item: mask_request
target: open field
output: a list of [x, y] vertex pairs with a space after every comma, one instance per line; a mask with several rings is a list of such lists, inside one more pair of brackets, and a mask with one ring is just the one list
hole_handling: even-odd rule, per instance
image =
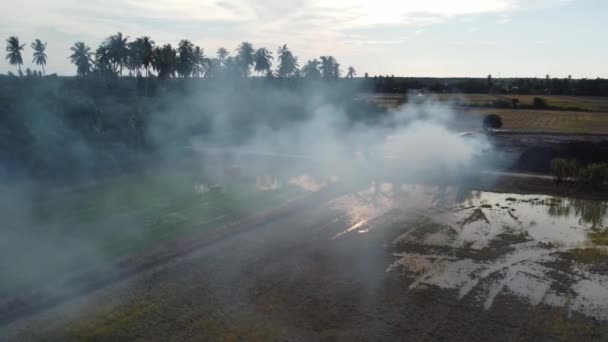
[[383, 183], [318, 203], [308, 208], [256, 224], [254, 228], [212, 244], [161, 267], [151, 269], [93, 294], [0, 328], [0, 332], [6, 339], [55, 341], [78, 340], [199, 340], [210, 341], [325, 340], [442, 340], [485, 341], [489, 339], [510, 341], [529, 340], [549, 336], [555, 340], [605, 340], [607, 335], [608, 304], [605, 300], [606, 274], [603, 233], [608, 220], [606, 202], [572, 200], [539, 195], [500, 194], [462, 189], [405, 185], [399, 187]]
[[[3, 214], [3, 229], [7, 238], [0, 242], [0, 292], [3, 296], [16, 290], [21, 290], [42, 282], [51, 282], [80, 271], [112, 264], [121, 258], [140, 251], [153, 249], [156, 245], [202, 233], [211, 228], [216, 228], [257, 212], [280, 205], [308, 192], [298, 185], [288, 185], [277, 189], [280, 176], [267, 177], [262, 173], [247, 177], [240, 175], [237, 166], [229, 175], [213, 175], [212, 168], [178, 162], [167, 165], [158, 165], [147, 170], [110, 178], [98, 184], [83, 186], [73, 185], [54, 188], [39, 184], [27, 184], [17, 183], [10, 187], [3, 188], [0, 204]], [[19, 259], [18, 263], [12, 262], [15, 257]], [[307, 185], [293, 181], [302, 186]]]
[[[591, 111], [568, 110], [509, 109], [484, 107], [489, 105], [494, 101], [501, 98], [509, 100], [513, 97], [517, 97], [522, 104], [532, 104], [533, 95], [515, 95], [511, 96], [484, 94], [432, 94], [420, 98], [437, 99], [452, 107], [456, 115], [453, 125], [456, 130], [481, 130], [481, 123], [484, 115], [491, 114], [500, 115], [503, 121], [503, 129], [524, 132], [577, 133], [602, 134], [608, 134], [608, 97], [585, 97], [542, 95], [538, 96], [547, 100], [550, 106], [562, 108], [574, 107], [586, 109]], [[374, 94], [361, 97], [385, 108], [394, 109], [403, 104], [407, 97], [402, 94]], [[473, 105], [481, 108], [462, 108], [461, 105]]]
[[451, 102], [458, 105], [473, 106], [491, 106], [496, 101], [500, 100], [512, 103], [512, 99], [517, 99], [519, 105], [532, 106], [534, 97], [544, 98], [547, 102], [548, 106], [558, 109], [569, 109], [577, 108], [586, 111], [594, 111], [603, 112], [608, 111], [608, 97], [593, 97], [557, 95], [525, 95], [485, 94], [434, 94], [431, 96], [436, 96], [440, 101]]
[[[518, 105], [528, 106], [532, 106], [534, 97], [539, 97], [546, 100], [548, 106], [560, 110], [576, 109], [580, 111], [608, 112], [608, 97], [575, 96], [561, 95], [541, 95], [477, 94], [470, 94], [432, 93], [419, 97], [422, 98], [435, 99], [447, 103], [460, 106], [489, 107], [493, 107], [493, 103], [499, 100], [504, 101], [511, 104], [513, 99], [518, 99]], [[394, 107], [402, 104], [407, 100], [407, 96], [403, 94], [383, 93], [365, 95], [364, 98], [371, 100], [386, 107]], [[409, 96], [417, 96], [413, 94]]]
[[502, 129], [525, 132], [577, 133], [602, 134], [608, 134], [608, 112], [588, 112], [566, 111], [531, 110], [497, 109], [486, 108], [480, 109], [467, 110], [460, 115], [467, 120], [472, 120], [471, 124], [477, 122], [476, 126], [479, 128], [479, 123], [483, 120], [483, 116], [489, 114], [497, 114], [502, 118], [503, 124]]

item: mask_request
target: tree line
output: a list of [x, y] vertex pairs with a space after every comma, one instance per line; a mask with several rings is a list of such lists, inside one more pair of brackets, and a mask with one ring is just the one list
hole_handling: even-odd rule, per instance
[[[83, 41], [76, 42], [70, 49], [69, 61], [76, 66], [76, 74], [80, 76], [95, 74], [116, 76], [147, 77], [155, 76], [162, 79], [173, 77], [189, 78], [194, 77], [216, 78], [221, 77], [248, 77], [252, 75], [270, 77], [297, 77], [317, 79], [336, 79], [342, 76], [340, 65], [335, 57], [329, 55], [309, 60], [301, 67], [297, 58], [285, 43], [276, 50], [277, 67], [273, 69], [275, 58], [272, 51], [265, 48], [254, 48], [250, 42], [243, 42], [236, 48], [234, 56], [225, 48], [219, 48], [214, 56], [207, 56], [202, 48], [184, 38], [175, 48], [170, 44], [158, 45], [147, 35], [130, 41], [128, 37], [119, 32], [108, 37], [94, 50]], [[17, 36], [11, 36], [6, 41], [6, 59], [10, 64], [18, 67], [18, 73], [22, 76], [23, 55], [26, 44], [22, 44]], [[30, 45], [33, 50], [33, 63], [42, 67], [42, 75], [47, 62], [46, 45], [39, 39]], [[347, 68], [345, 77], [352, 78], [356, 76], [356, 70], [352, 66]], [[32, 74], [32, 70], [27, 69], [26, 74]]]

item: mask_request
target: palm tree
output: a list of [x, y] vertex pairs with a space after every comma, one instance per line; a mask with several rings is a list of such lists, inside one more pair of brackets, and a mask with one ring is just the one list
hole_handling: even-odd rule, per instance
[[340, 78], [340, 65], [337, 61], [333, 56], [321, 56], [321, 65], [320, 70], [323, 78], [328, 79]]
[[46, 42], [42, 43], [40, 39], [36, 39], [35, 42], [30, 45], [33, 50], [34, 50], [32, 63], [34, 63], [41, 66], [44, 76], [45, 74], [45, 66], [47, 62], [47, 56], [45, 52], [47, 44]]
[[22, 52], [26, 44], [20, 44], [19, 38], [15, 36], [11, 36], [5, 41], [7, 42], [6, 49], [8, 53], [5, 58], [12, 65], [17, 65], [20, 75], [22, 74], [21, 67], [23, 63]]
[[229, 52], [224, 48], [222, 47], [218, 49], [217, 54], [220, 64], [222, 67], [225, 63], [226, 58], [229, 56]]
[[90, 47], [83, 42], [76, 42], [73, 47], [71, 47], [72, 54], [69, 57], [70, 61], [77, 66], [77, 74], [83, 76], [87, 75], [90, 71], [91, 67], [91, 57], [92, 53]]
[[153, 51], [152, 66], [158, 73], [158, 78], [167, 78], [173, 76], [175, 73], [177, 61], [177, 54], [176, 50], [172, 48], [171, 44], [167, 44], [162, 47], [156, 47]]
[[297, 57], [295, 57], [289, 49], [285, 43], [283, 46], [278, 48], [278, 55], [279, 67], [277, 73], [279, 77], [287, 77], [296, 75], [298, 68], [298, 64]]
[[95, 52], [95, 66], [96, 70], [105, 73], [110, 73], [116, 75], [117, 72], [112, 62], [112, 59], [108, 45], [102, 44], [97, 49]]
[[354, 78], [356, 75], [356, 71], [354, 67], [352, 66], [351, 65], [348, 69], [346, 77], [350, 78]]
[[138, 38], [135, 40], [139, 55], [140, 61], [140, 67], [143, 67], [146, 71], [146, 77], [149, 77], [149, 69], [151, 65], [152, 61], [152, 55], [155, 43], [147, 36]]
[[259, 48], [255, 53], [255, 63], [254, 70], [260, 74], [267, 73], [271, 69], [273, 57], [271, 52], [265, 48]]
[[127, 51], [128, 49], [127, 57], [125, 65], [129, 72], [129, 76], [133, 76], [137, 77], [141, 75], [140, 71], [142, 64], [141, 60], [142, 60], [140, 51], [139, 46], [136, 41], [127, 43]]
[[98, 50], [98, 54], [107, 54], [107, 60], [110, 64], [112, 72], [122, 75], [122, 71], [123, 67], [127, 65], [129, 53], [127, 43], [129, 37], [124, 37], [122, 33], [118, 31], [118, 33], [107, 38], [102, 44]]
[[255, 51], [251, 43], [247, 42], [242, 42], [240, 46], [237, 49], [237, 53], [236, 60], [237, 64], [241, 70], [241, 75], [244, 77], [249, 77], [250, 67], [255, 64]]
[[204, 50], [200, 47], [199, 46], [195, 46], [193, 51], [192, 54], [194, 66], [194, 73], [197, 77], [201, 77], [205, 72], [207, 64], [207, 61], [204, 54]]
[[307, 62], [302, 68], [302, 73], [305, 78], [317, 79], [321, 77], [321, 73], [319, 69], [321, 64], [321, 63], [318, 59], [308, 60]]
[[189, 77], [193, 73], [195, 65], [193, 51], [194, 53], [194, 47], [193, 43], [188, 40], [181, 40], [178, 46], [177, 50], [178, 54], [176, 68], [177, 73], [184, 78]]

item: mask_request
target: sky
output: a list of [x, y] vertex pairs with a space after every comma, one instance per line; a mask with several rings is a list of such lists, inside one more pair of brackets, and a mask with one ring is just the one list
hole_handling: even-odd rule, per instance
[[[119, 31], [132, 38], [147, 35], [158, 44], [177, 43], [182, 39], [188, 39], [204, 48], [207, 55], [214, 55], [219, 47], [225, 47], [232, 53], [240, 42], [249, 41], [256, 47], [266, 47], [275, 52], [278, 46], [286, 43], [299, 59], [301, 66], [307, 60], [323, 55], [334, 55], [345, 69], [352, 64], [359, 74], [428, 77], [484, 77], [491, 73], [495, 77], [567, 77], [583, 78], [608, 77], [608, 1], [602, 0], [304, 0], [28, 0], [15, 1], [2, 0], [0, 4], [0, 32], [4, 39], [14, 35], [27, 43], [24, 67], [32, 67], [30, 43], [37, 38], [48, 43], [47, 73], [75, 75], [75, 67], [68, 62], [69, 48], [77, 41], [84, 41], [94, 49], [108, 36]], [[0, 73], [17, 70], [4, 59], [0, 64]]]

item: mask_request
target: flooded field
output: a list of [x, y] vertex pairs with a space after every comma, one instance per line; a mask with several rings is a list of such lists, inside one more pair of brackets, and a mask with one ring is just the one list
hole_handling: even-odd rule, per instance
[[[232, 189], [216, 177], [214, 182], [188, 179], [188, 187], [199, 196], [218, 196], [238, 187], [240, 194], [256, 194], [247, 201], [275, 198], [287, 202], [313, 197], [288, 210], [239, 224], [243, 229], [158, 265], [134, 273], [84, 296], [26, 314], [21, 311], [4, 310], [5, 325], [0, 324], [0, 333], [12, 340], [193, 340], [239, 340], [446, 340], [487, 341], [499, 336], [508, 341], [551, 336], [558, 340], [601, 340], [608, 335], [608, 262], [607, 245], [608, 203], [539, 195], [504, 194], [459, 188], [377, 182], [365, 187], [342, 187], [342, 180], [301, 169], [297, 172], [262, 169], [242, 175], [236, 167], [227, 176], [236, 181]], [[17, 320], [8, 316], [13, 312], [20, 315]]]
[[332, 178], [320, 178], [304, 173], [289, 172], [271, 173], [261, 166], [249, 165], [245, 173], [243, 163], [233, 163], [218, 168], [205, 162], [198, 165], [191, 162], [156, 166], [145, 171], [105, 179], [95, 183], [52, 186], [48, 184], [20, 183], [0, 189], [0, 213], [3, 218], [0, 243], [0, 300], [8, 294], [73, 274], [98, 267], [109, 267], [120, 258], [151, 249], [161, 244], [200, 235], [255, 213], [277, 207], [323, 188], [333, 182]]
[[497, 296], [517, 296], [532, 305], [541, 304], [563, 308], [603, 320], [608, 320], [608, 208], [608, 202], [582, 200], [536, 195], [518, 195], [410, 185], [396, 186], [387, 183], [374, 185], [369, 189], [342, 197], [332, 202], [335, 208], [344, 212], [351, 224], [346, 230], [337, 234], [335, 239], [350, 233], [365, 234], [375, 229], [391, 229], [398, 232], [386, 246], [395, 259], [387, 268], [387, 272], [399, 272], [411, 279], [410, 290], [423, 290], [429, 286], [457, 291], [457, 297], [472, 299], [485, 309], [489, 309]]

